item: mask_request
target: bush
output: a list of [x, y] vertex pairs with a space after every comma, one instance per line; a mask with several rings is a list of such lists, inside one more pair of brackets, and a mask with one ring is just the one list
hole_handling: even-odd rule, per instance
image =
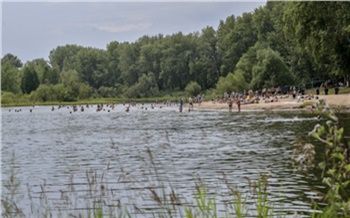
[[78, 97], [80, 99], [87, 99], [91, 97], [93, 92], [93, 88], [88, 85], [89, 84], [82, 83], [79, 88], [79, 92]]
[[36, 100], [45, 102], [48, 101], [52, 101], [56, 100], [56, 98], [53, 87], [48, 85], [40, 85], [34, 93], [35, 99]]
[[201, 90], [201, 86], [196, 82], [192, 82], [194, 81], [190, 82], [189, 82], [186, 87], [185, 90], [190, 96], [198, 96], [196, 95], [200, 94]]
[[116, 97], [118, 93], [116, 88], [112, 87], [109, 87], [101, 86], [97, 91], [100, 96], [105, 98]]
[[17, 102], [15, 101], [17, 97], [16, 95], [11, 92], [7, 92], [3, 91], [1, 93], [1, 104], [9, 104]]

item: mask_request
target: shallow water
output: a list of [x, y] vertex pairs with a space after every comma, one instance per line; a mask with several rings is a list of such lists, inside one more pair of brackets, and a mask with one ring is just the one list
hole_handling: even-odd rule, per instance
[[[247, 178], [254, 180], [259, 178], [259, 173], [267, 173], [270, 177], [269, 182], [271, 199], [276, 202], [275, 208], [285, 213], [297, 211], [301, 213], [310, 211], [310, 199], [315, 197], [314, 191], [323, 189], [317, 170], [306, 174], [299, 173], [294, 170], [292, 159], [292, 142], [297, 138], [306, 138], [307, 134], [319, 120], [315, 119], [311, 114], [296, 112], [256, 112], [228, 113], [227, 111], [201, 110], [179, 113], [176, 106], [151, 108], [147, 104], [148, 110], [133, 106], [128, 114], [123, 106], [118, 104], [114, 110], [109, 108], [104, 111], [96, 112], [96, 106], [81, 112], [70, 113], [70, 109], [66, 107], [53, 111], [47, 106], [8, 108], [2, 108], [2, 182], [9, 178], [12, 153], [15, 152], [15, 164], [21, 184], [20, 189], [23, 196], [18, 204], [30, 215], [30, 202], [37, 202], [42, 192], [40, 185], [46, 183], [45, 190], [49, 200], [56, 203], [51, 204], [52, 210], [64, 207], [61, 198], [62, 191], [70, 190], [70, 184], [74, 184], [74, 191], [81, 199], [86, 197], [88, 186], [86, 170], [94, 170], [100, 183], [101, 179], [115, 195], [108, 198], [114, 202], [120, 200], [124, 206], [137, 204], [139, 208], [147, 209], [145, 216], [155, 208], [155, 202], [151, 198], [149, 187], [161, 192], [160, 180], [168, 193], [171, 186], [188, 204], [192, 203], [196, 178], [202, 178], [208, 189], [208, 194], [215, 193], [220, 212], [225, 210], [224, 203], [229, 194], [223, 179], [223, 172], [226, 176], [227, 183], [245, 192], [249, 189]], [[349, 124], [349, 115], [341, 115], [345, 123]], [[27, 184], [29, 185], [33, 199], [28, 198]], [[146, 150], [150, 149], [152, 158]], [[21, 108], [21, 112], [13, 111]]]

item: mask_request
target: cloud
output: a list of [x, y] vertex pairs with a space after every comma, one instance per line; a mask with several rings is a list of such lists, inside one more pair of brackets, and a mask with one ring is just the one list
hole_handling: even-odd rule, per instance
[[146, 23], [128, 24], [123, 25], [113, 24], [99, 24], [91, 25], [94, 27], [99, 30], [112, 33], [118, 33], [134, 31], [140, 30], [144, 30], [149, 29], [152, 25], [151, 23], [147, 22]]

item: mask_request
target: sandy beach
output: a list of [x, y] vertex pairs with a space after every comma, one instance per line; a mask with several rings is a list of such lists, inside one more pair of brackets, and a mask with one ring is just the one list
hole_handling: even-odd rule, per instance
[[[299, 101], [299, 103], [297, 99], [292, 99], [292, 97], [281, 96], [278, 102], [273, 102], [265, 103], [265, 101], [260, 101], [259, 103], [249, 104], [241, 104], [241, 111], [250, 110], [310, 110], [312, 104], [319, 100], [307, 100]], [[338, 108], [346, 111], [350, 111], [350, 94], [341, 94], [337, 95], [318, 95], [319, 99], [325, 99], [328, 104], [333, 108]], [[227, 103], [218, 103], [220, 102], [213, 103], [210, 101], [202, 102], [200, 106], [196, 103], [194, 105], [194, 109], [216, 109], [227, 110], [229, 109]], [[233, 103], [233, 111], [237, 111], [237, 105]]]

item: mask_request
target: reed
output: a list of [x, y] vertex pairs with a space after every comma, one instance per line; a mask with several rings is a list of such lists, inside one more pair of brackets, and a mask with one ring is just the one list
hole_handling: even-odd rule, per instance
[[[50, 198], [47, 191], [45, 181], [40, 186], [39, 201], [35, 197], [31, 187], [27, 184], [27, 191], [30, 202], [30, 211], [25, 214], [23, 208], [19, 208], [17, 204], [21, 199], [20, 182], [17, 177], [18, 172], [20, 169], [16, 167], [15, 154], [11, 163], [10, 175], [4, 182], [5, 191], [1, 197], [2, 217], [86, 217], [91, 218], [110, 217], [127, 218], [136, 217], [185, 217], [189, 218], [198, 217], [213, 218], [220, 217], [257, 217], [261, 218], [274, 217], [285, 217], [292, 214], [286, 212], [276, 211], [276, 203], [270, 199], [269, 173], [260, 173], [255, 181], [246, 177], [247, 189], [243, 191], [231, 185], [232, 181], [228, 180], [224, 171], [217, 182], [217, 186], [213, 188], [209, 187], [205, 181], [198, 177], [193, 179], [194, 190], [191, 197], [184, 198], [170, 182], [161, 170], [162, 163], [158, 161], [151, 149], [147, 147], [144, 155], [139, 156], [144, 162], [145, 172], [143, 180], [150, 184], [142, 187], [138, 194], [152, 202], [150, 209], [133, 201], [133, 193], [126, 197], [127, 202], [122, 199], [118, 192], [111, 186], [107, 176], [111, 167], [120, 167], [121, 175], [115, 176], [115, 182], [123, 184], [137, 184], [137, 179], [133, 178], [132, 173], [127, 171], [117, 160], [117, 166], [110, 166], [109, 162], [104, 170], [99, 171], [90, 169], [85, 172], [86, 183], [75, 183], [75, 175], [71, 174], [68, 179], [67, 187], [60, 191], [60, 197], [56, 199]], [[335, 215], [334, 211], [340, 208], [330, 205], [327, 210], [320, 213], [307, 214], [313, 217], [330, 217]], [[303, 152], [310, 151], [310, 157], [306, 156], [310, 163], [314, 161], [312, 155], [314, 151], [312, 145], [302, 146]], [[225, 201], [219, 201], [217, 197], [222, 189], [226, 189]], [[112, 141], [112, 145], [118, 152], [118, 145]], [[225, 211], [217, 209], [224, 204]], [[293, 217], [299, 217], [296, 212]], [[169, 145], [171, 140], [167, 139]]]

